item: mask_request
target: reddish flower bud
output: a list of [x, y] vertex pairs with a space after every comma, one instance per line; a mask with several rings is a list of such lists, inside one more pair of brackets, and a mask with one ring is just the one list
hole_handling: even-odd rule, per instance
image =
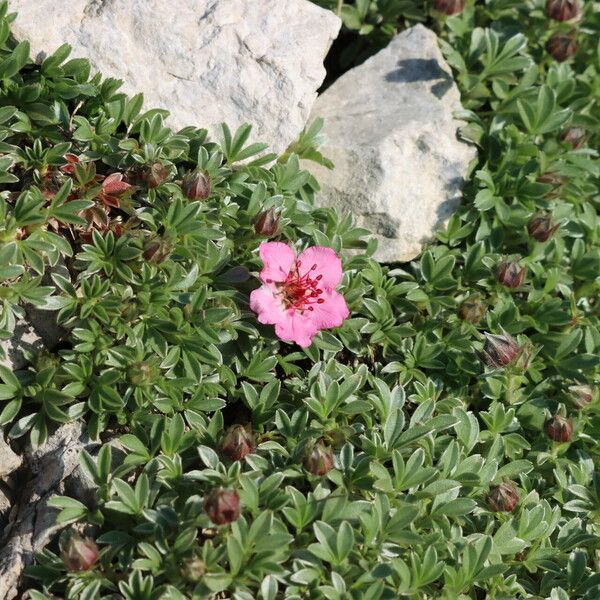
[[270, 238], [275, 237], [281, 233], [280, 223], [281, 219], [281, 214], [275, 212], [272, 207], [268, 210], [260, 212], [254, 222], [254, 226], [255, 232], [259, 235], [265, 236]]
[[539, 242], [546, 242], [551, 238], [560, 225], [556, 224], [553, 224], [550, 215], [546, 214], [539, 214], [533, 216], [529, 221], [527, 227], [529, 233], [533, 238]]
[[156, 162], [148, 166], [147, 166], [143, 173], [143, 179], [149, 188], [157, 188], [166, 180], [169, 174], [169, 169], [159, 162]]
[[519, 500], [519, 496], [515, 484], [511, 481], [506, 481], [497, 486], [493, 486], [490, 490], [487, 496], [488, 506], [495, 512], [512, 512], [517, 505]]
[[205, 497], [203, 506], [205, 511], [212, 522], [218, 525], [222, 525], [236, 521], [240, 515], [240, 502], [239, 497], [236, 491], [219, 488], [213, 490]]
[[573, 431], [573, 426], [571, 420], [568, 419], [559, 415], [556, 415], [546, 422], [545, 427], [546, 433], [550, 439], [556, 442], [567, 442], [571, 439]]
[[501, 335], [485, 333], [486, 342], [484, 350], [484, 357], [487, 364], [491, 367], [497, 369], [507, 366], [517, 359], [521, 355], [523, 348], [519, 346], [517, 342], [512, 336], [505, 332]]
[[562, 136], [562, 140], [571, 146], [575, 150], [580, 148], [585, 145], [589, 137], [589, 133], [585, 129], [581, 127], [572, 127], [567, 129]]
[[150, 238], [144, 243], [143, 258], [146, 260], [154, 264], [159, 264], [165, 261], [170, 255], [172, 251], [172, 247], [170, 243], [162, 238], [157, 236], [158, 237]]
[[589, 385], [580, 384], [576, 385], [568, 386], [572, 403], [579, 409], [583, 409], [593, 401], [595, 393], [595, 390]]
[[460, 306], [458, 312], [459, 316], [462, 320], [472, 324], [478, 324], [486, 314], [487, 308], [476, 295], [463, 301]]
[[567, 21], [575, 18], [579, 13], [579, 9], [577, 4], [577, 0], [547, 0], [546, 7], [546, 13], [549, 18], [559, 21]]
[[540, 183], [547, 184], [557, 187], [563, 185], [565, 182], [565, 178], [557, 173], [552, 172], [544, 173], [537, 177], [536, 181]]
[[185, 561], [182, 568], [182, 574], [185, 579], [191, 582], [199, 582], [206, 573], [206, 565], [200, 558], [195, 557]]
[[525, 280], [526, 268], [521, 268], [517, 261], [504, 261], [499, 265], [497, 277], [498, 282], [505, 286], [513, 289], [521, 286]]
[[562, 33], [558, 32], [551, 37], [547, 43], [546, 48], [547, 52], [558, 62], [563, 62], [574, 56], [577, 51], [577, 47], [574, 33]]
[[436, 10], [445, 14], [449, 16], [457, 14], [463, 11], [467, 0], [434, 0], [434, 6]]
[[211, 180], [209, 175], [204, 172], [195, 171], [187, 174], [182, 181], [182, 191], [187, 198], [194, 200], [205, 200], [210, 196], [211, 190]]
[[79, 534], [75, 533], [71, 537], [62, 553], [62, 558], [68, 571], [89, 571], [99, 558], [99, 552], [96, 543], [90, 538], [82, 538]]
[[256, 450], [256, 444], [255, 437], [248, 425], [248, 428], [237, 424], [231, 426], [224, 435], [220, 448], [223, 453], [232, 461], [239, 461]]
[[321, 442], [316, 442], [308, 451], [305, 457], [304, 464], [304, 468], [313, 475], [323, 476], [333, 468], [334, 464], [334, 460], [332, 451], [330, 447], [325, 445]]

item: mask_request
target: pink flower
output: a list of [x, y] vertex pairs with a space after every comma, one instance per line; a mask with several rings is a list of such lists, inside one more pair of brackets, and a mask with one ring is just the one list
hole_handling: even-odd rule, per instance
[[285, 341], [293, 341], [303, 347], [310, 346], [313, 337], [321, 330], [340, 326], [349, 315], [349, 311], [343, 296], [335, 290], [342, 278], [342, 266], [340, 260], [331, 248], [316, 246], [308, 248], [297, 257], [293, 249], [287, 244], [280, 242], [263, 242], [258, 249], [264, 265], [259, 277], [264, 284], [250, 294], [250, 307], [257, 315], [260, 323], [275, 325], [276, 336]]

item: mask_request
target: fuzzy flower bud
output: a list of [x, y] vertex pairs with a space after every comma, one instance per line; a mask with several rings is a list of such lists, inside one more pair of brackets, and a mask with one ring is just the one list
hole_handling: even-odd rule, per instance
[[476, 295], [463, 301], [460, 306], [458, 312], [459, 316], [462, 320], [472, 324], [478, 324], [486, 314], [487, 308]]
[[143, 361], [131, 365], [128, 370], [128, 378], [131, 383], [136, 386], [142, 387], [150, 385], [157, 379], [159, 372], [158, 367], [150, 361]]
[[255, 437], [250, 428], [247, 428], [241, 425], [232, 425], [227, 431], [224, 436], [220, 447], [222, 452], [232, 461], [239, 461], [256, 450], [256, 444]]
[[333, 468], [334, 464], [334, 460], [332, 451], [330, 447], [326, 446], [321, 442], [318, 442], [310, 448], [305, 457], [304, 464], [304, 468], [313, 475], [323, 476]]
[[503, 261], [498, 268], [497, 281], [506, 287], [515, 289], [520, 287], [524, 281], [526, 272], [526, 268], [520, 268], [518, 261]]
[[192, 200], [205, 200], [211, 195], [211, 179], [207, 172], [194, 171], [187, 174], [182, 181], [182, 191], [186, 197]]
[[270, 238], [275, 237], [281, 233], [280, 220], [281, 222], [281, 214], [276, 212], [273, 208], [260, 212], [253, 223], [256, 234]]
[[545, 427], [545, 432], [552, 441], [559, 442], [567, 442], [571, 439], [573, 431], [573, 426], [571, 420], [559, 415], [556, 415], [546, 422]]
[[546, 47], [547, 52], [558, 62], [563, 62], [576, 55], [577, 49], [574, 33], [563, 33], [557, 32], [548, 40]]
[[214, 489], [205, 497], [203, 506], [205, 511], [212, 522], [218, 525], [224, 525], [236, 521], [240, 515], [240, 501], [238, 493], [233, 490], [227, 490], [220, 488]]
[[434, 6], [436, 10], [445, 14], [449, 16], [457, 14], [463, 11], [467, 0], [434, 0]]
[[566, 130], [562, 136], [562, 141], [568, 143], [575, 151], [585, 145], [589, 137], [589, 133], [585, 129], [581, 127], [571, 127]]
[[593, 401], [594, 397], [594, 389], [589, 385], [579, 384], [569, 386], [568, 389], [571, 395], [571, 400], [574, 405], [579, 409], [583, 409]]
[[517, 342], [512, 336], [505, 332], [501, 335], [485, 333], [486, 342], [484, 350], [484, 357], [487, 364], [491, 367], [497, 369], [504, 367], [512, 363], [521, 355], [523, 348], [519, 346]]
[[546, 7], [546, 13], [549, 18], [558, 21], [567, 21], [575, 18], [579, 13], [579, 9], [577, 4], [577, 0], [547, 0]]
[[160, 162], [156, 162], [146, 167], [143, 174], [143, 178], [146, 184], [150, 188], [156, 188], [160, 186], [167, 178], [169, 174], [169, 170]]
[[200, 559], [195, 557], [185, 561], [182, 568], [182, 574], [185, 579], [191, 582], [195, 583], [200, 581], [202, 577], [206, 574], [207, 569], [205, 563]]
[[172, 247], [171, 244], [162, 238], [157, 236], [149, 239], [145, 242], [142, 256], [146, 260], [154, 264], [159, 264], [165, 261], [170, 255], [172, 251]]
[[63, 561], [68, 571], [74, 572], [79, 571], [89, 571], [97, 561], [99, 557], [99, 552], [96, 543], [90, 538], [83, 538], [78, 534], [74, 534], [69, 540], [62, 554]]
[[493, 486], [490, 490], [487, 496], [487, 501], [490, 508], [493, 512], [512, 512], [517, 505], [519, 500], [519, 496], [515, 484], [511, 481], [506, 481], [497, 486]]
[[556, 224], [553, 224], [550, 215], [546, 214], [539, 214], [533, 216], [529, 221], [527, 226], [528, 232], [537, 242], [546, 242], [551, 238], [560, 225]]

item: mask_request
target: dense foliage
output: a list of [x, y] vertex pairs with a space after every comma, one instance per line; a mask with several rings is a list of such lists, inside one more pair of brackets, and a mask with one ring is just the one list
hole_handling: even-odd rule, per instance
[[[599, 598], [600, 498], [600, 405], [595, 386], [599, 379], [600, 170], [594, 148], [600, 138], [600, 80], [599, 15], [587, 1], [576, 56], [559, 65], [545, 52], [546, 39], [560, 24], [548, 20], [539, 2], [490, 1], [446, 19], [413, 0], [343, 3], [347, 65], [354, 62], [352, 43], [375, 49], [408, 20], [424, 19], [440, 30], [442, 47], [456, 73], [465, 105], [463, 136], [481, 149], [461, 209], [418, 261], [395, 268], [376, 264], [350, 218], [312, 207], [317, 183], [298, 165], [298, 155], [323, 160], [314, 148], [319, 128], [312, 128], [278, 161], [259, 156], [263, 145], [247, 145], [248, 127], [233, 134], [225, 127], [219, 145], [193, 127], [174, 133], [164, 126], [165, 111], [141, 112], [142, 98], [120, 95], [118, 82], [91, 77], [85, 60], [69, 60], [66, 46], [37, 66], [29, 61], [27, 44], [11, 42], [6, 3], [0, 8], [0, 175], [3, 186], [0, 203], [0, 325], [6, 338], [29, 305], [56, 311], [67, 333], [57, 350], [30, 356], [31, 366], [15, 372], [2, 368], [0, 423], [13, 439], [28, 435], [37, 445], [60, 423], [84, 418], [92, 436], [106, 442], [96, 458], [84, 453], [81, 467], [97, 489], [92, 503], [64, 497], [55, 499], [61, 523], [74, 523], [28, 573], [31, 598], [123, 598], [129, 600], [197, 598], [458, 599]], [[272, 235], [301, 249], [314, 245], [330, 246], [344, 258], [341, 290], [352, 313], [340, 328], [320, 333], [306, 349], [278, 341], [271, 326], [260, 325], [248, 306], [250, 292], [259, 286], [259, 243]]]

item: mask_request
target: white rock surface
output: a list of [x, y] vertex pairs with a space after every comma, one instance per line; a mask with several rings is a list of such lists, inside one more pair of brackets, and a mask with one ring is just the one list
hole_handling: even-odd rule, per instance
[[27, 39], [31, 43], [33, 57], [41, 58], [66, 42], [73, 47], [72, 56], [89, 58], [95, 70], [124, 81], [124, 90], [129, 93], [145, 93], [145, 108], [165, 108], [172, 112], [168, 123], [176, 129], [187, 126], [206, 127], [214, 134], [223, 120], [232, 128], [248, 122], [254, 126], [252, 140], [267, 142], [275, 152], [281, 152], [295, 140], [305, 125], [318, 89], [325, 75], [323, 60], [342, 23], [333, 13], [304, 0], [151, 0], [70, 0], [67, 4], [62, 0], [11, 0], [10, 7], [19, 14], [12, 28], [17, 39]]
[[22, 368], [28, 363], [23, 354], [23, 350], [42, 350], [44, 346], [42, 339], [30, 322], [22, 321], [18, 321], [12, 336], [10, 339], [0, 341], [0, 346], [4, 352], [5, 357], [0, 359], [0, 364], [5, 366], [14, 371]]
[[323, 188], [316, 201], [322, 206], [332, 206], [355, 215], [359, 224], [374, 232], [380, 243], [375, 258], [383, 262], [407, 261], [418, 255], [423, 245], [441, 227], [460, 203], [461, 191], [468, 164], [476, 154], [475, 148], [457, 140], [457, 129], [461, 123], [453, 118], [453, 112], [461, 109], [459, 92], [452, 78], [451, 71], [439, 49], [435, 33], [418, 24], [395, 37], [387, 47], [361, 65], [347, 72], [320, 96], [314, 106], [311, 118], [319, 116], [325, 118], [324, 135], [326, 140], [320, 151], [336, 165], [333, 172], [307, 161], [302, 165], [315, 175]]

